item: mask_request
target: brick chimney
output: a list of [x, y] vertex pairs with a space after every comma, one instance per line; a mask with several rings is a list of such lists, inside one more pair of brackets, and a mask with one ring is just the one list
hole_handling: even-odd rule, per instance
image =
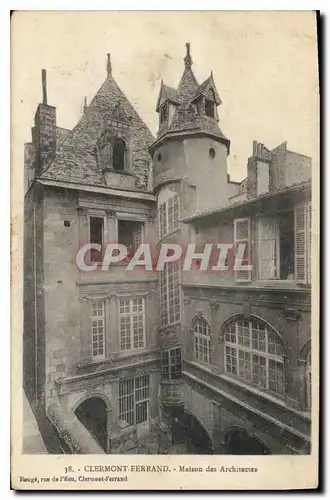
[[35, 124], [32, 130], [32, 135], [35, 151], [35, 175], [37, 176], [41, 175], [54, 155], [56, 150], [56, 108], [47, 104], [47, 93], [46, 70], [42, 69], [42, 103], [39, 104], [34, 119]]

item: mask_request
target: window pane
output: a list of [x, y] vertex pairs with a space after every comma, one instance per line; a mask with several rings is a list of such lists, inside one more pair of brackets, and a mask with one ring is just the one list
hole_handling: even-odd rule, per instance
[[92, 353], [93, 357], [103, 357], [105, 353], [104, 350], [105, 323], [104, 312], [104, 300], [95, 300], [91, 302], [91, 306], [92, 328]]
[[120, 349], [123, 350], [136, 349], [144, 347], [145, 330], [144, 305], [144, 298], [140, 297], [139, 298], [129, 299], [119, 299], [119, 318], [120, 340]]
[[269, 389], [280, 394], [284, 394], [284, 382], [283, 363], [278, 361], [272, 360], [270, 358], [269, 363]]
[[[266, 323], [253, 317], [251, 320], [238, 319], [226, 325], [224, 333], [225, 347], [225, 366], [226, 372], [235, 374], [237, 373], [239, 377], [260, 387], [266, 388], [278, 394], [284, 394], [283, 348], [280, 337], [268, 327]], [[239, 346], [238, 350], [234, 345], [236, 341]], [[237, 355], [238, 357], [238, 367], [237, 364]]]
[[237, 373], [237, 352], [236, 348], [234, 348], [226, 346], [225, 349], [225, 366], [226, 372], [231, 373], [236, 375]]
[[239, 376], [245, 380], [251, 381], [251, 356], [250, 352], [239, 350]]
[[203, 318], [199, 318], [194, 322], [195, 338], [195, 351], [196, 359], [204, 363], [210, 364], [211, 352], [211, 343], [210, 328], [207, 322]]
[[136, 404], [136, 424], [139, 424], [147, 421], [148, 417], [148, 403], [149, 402], [145, 401]]

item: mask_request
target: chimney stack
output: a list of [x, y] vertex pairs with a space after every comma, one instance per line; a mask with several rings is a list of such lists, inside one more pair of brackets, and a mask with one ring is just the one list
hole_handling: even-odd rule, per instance
[[35, 157], [35, 172], [36, 176], [40, 176], [55, 154], [56, 148], [56, 108], [47, 104], [47, 93], [46, 70], [42, 68], [42, 103], [39, 104], [35, 115], [35, 125], [33, 128], [33, 142], [36, 156]]

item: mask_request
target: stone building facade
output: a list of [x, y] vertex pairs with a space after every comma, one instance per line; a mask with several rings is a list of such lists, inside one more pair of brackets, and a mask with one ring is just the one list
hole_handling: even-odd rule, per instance
[[[218, 106], [222, 104], [212, 74], [199, 86], [192, 70], [190, 47], [188, 43], [183, 73], [177, 90], [162, 83], [156, 108], [159, 115], [159, 130], [155, 139], [115, 81], [108, 55], [106, 79], [72, 131], [56, 126], [56, 109], [48, 104], [45, 72], [43, 72], [43, 101], [37, 108], [31, 142], [25, 145], [26, 194], [25, 198], [24, 369], [24, 389], [41, 421], [47, 422], [54, 440], [57, 435], [59, 450], [70, 453], [208, 453], [255, 454], [310, 453], [311, 227], [311, 158], [289, 151], [285, 143], [272, 150], [254, 141], [252, 154], [247, 163], [247, 178], [240, 183], [231, 181], [226, 171], [231, 142], [219, 128]], [[166, 245], [178, 244], [186, 253], [193, 243], [192, 268], [185, 271], [182, 259], [159, 270], [148, 270], [138, 265], [129, 273], [126, 268], [135, 250], [143, 243], [150, 244], [154, 256]], [[209, 264], [203, 267], [206, 243], [233, 245], [223, 262], [230, 270], [212, 270], [219, 258], [213, 252]], [[119, 243], [128, 248], [127, 258], [105, 270], [101, 266], [107, 244]], [[245, 243], [244, 265], [252, 265], [252, 270], [230, 271], [239, 243]], [[86, 255], [88, 269], [81, 270], [75, 261], [80, 250], [87, 243], [95, 245]]]

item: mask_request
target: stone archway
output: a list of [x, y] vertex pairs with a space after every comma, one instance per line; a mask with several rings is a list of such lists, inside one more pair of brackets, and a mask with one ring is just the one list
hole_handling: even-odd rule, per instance
[[99, 397], [93, 397], [86, 399], [76, 408], [75, 413], [76, 416], [79, 420], [86, 428], [103, 449], [107, 452], [107, 448], [108, 430], [107, 432], [108, 422], [107, 407], [105, 401]]
[[171, 420], [171, 427], [172, 443], [173, 445], [180, 444], [185, 445], [185, 454], [213, 454], [213, 445], [208, 433], [200, 421], [191, 413], [182, 407], [173, 407], [170, 412]]
[[227, 433], [225, 441], [225, 449], [224, 454], [233, 455], [260, 455], [271, 454], [271, 451], [256, 437], [249, 434], [245, 429], [237, 428], [233, 428]]

